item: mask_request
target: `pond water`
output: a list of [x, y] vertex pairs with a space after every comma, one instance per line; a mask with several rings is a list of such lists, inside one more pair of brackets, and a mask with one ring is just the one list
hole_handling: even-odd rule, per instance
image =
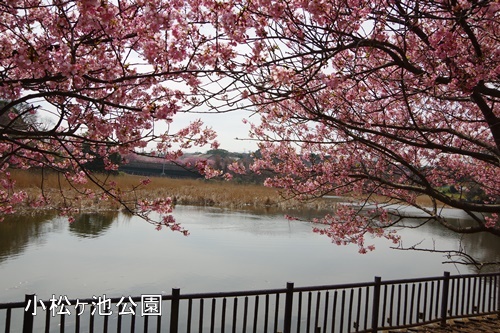
[[[390, 242], [382, 239], [369, 240], [378, 247], [375, 251], [364, 255], [358, 254], [356, 246], [335, 246], [328, 238], [312, 233], [312, 224], [285, 220], [281, 212], [231, 211], [223, 209], [177, 206], [173, 216], [192, 234], [186, 237], [168, 230], [156, 231], [153, 226], [137, 218], [118, 213], [94, 215], [83, 215], [70, 225], [65, 218], [49, 216], [15, 218], [0, 223], [0, 303], [23, 300], [25, 294], [34, 293], [40, 298], [48, 299], [53, 295], [65, 295], [71, 299], [104, 295], [111, 297], [159, 293], [170, 294], [171, 288], [180, 287], [182, 293], [282, 288], [289, 280], [300, 286], [372, 281], [375, 275], [386, 279], [405, 278], [442, 275], [445, 269], [453, 274], [472, 272], [472, 268], [441, 263], [446, 259], [441, 254], [392, 250]], [[457, 248], [459, 241], [472, 254], [484, 260], [499, 260], [500, 246], [497, 238], [484, 235], [469, 236], [461, 240], [441, 228], [426, 224], [423, 228], [401, 230], [404, 245], [410, 246], [422, 241], [422, 245], [444, 249]], [[458, 222], [466, 220], [459, 213], [455, 218]]]

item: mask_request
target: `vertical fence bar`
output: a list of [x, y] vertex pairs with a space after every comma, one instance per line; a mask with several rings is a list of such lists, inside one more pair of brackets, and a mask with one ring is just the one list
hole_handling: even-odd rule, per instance
[[401, 309], [401, 302], [402, 296], [401, 298], [402, 292], [402, 285], [400, 284], [399, 283], [398, 288], [397, 308], [396, 325], [398, 326], [400, 325]]
[[177, 333], [178, 331], [179, 309], [180, 293], [180, 289], [178, 288], [172, 288], [171, 310], [170, 313], [170, 333]]
[[37, 306], [35, 296], [35, 294], [26, 294], [25, 297], [24, 313], [23, 320], [23, 333], [32, 333], [33, 331], [33, 315], [35, 312]]
[[435, 315], [436, 319], [438, 319], [440, 314], [439, 312], [441, 308], [440, 307], [439, 305], [440, 299], [441, 292], [440, 294], [441, 289], [441, 285], [442, 285], [441, 281], [438, 280], [437, 283], [436, 298], [435, 311]]
[[354, 324], [354, 326], [355, 332], [359, 332], [359, 328], [361, 327], [360, 322], [361, 308], [362, 300], [361, 302], [362, 294], [362, 288], [359, 288], [358, 290], [357, 307], [356, 320]]
[[[103, 333], [107, 333], [108, 332], [108, 328], [109, 316], [106, 315], [104, 319], [104, 322]], [[61, 317], [61, 325], [62, 327], [64, 323]]]
[[471, 291], [471, 279], [469, 276], [467, 279], [467, 296], [466, 309], [466, 313], [469, 313], [470, 309]]
[[90, 308], [89, 328], [89, 332], [92, 333], [94, 332], [94, 321], [95, 305], [92, 304]]
[[415, 285], [413, 282], [411, 285], [411, 293], [410, 310], [410, 314], [409, 323], [411, 324], [415, 323], [413, 321], [414, 308], [415, 300]]
[[143, 332], [148, 332], [149, 322], [149, 316], [144, 316], [144, 319], [143, 324], [144, 322], [143, 328]]
[[278, 293], [276, 293], [275, 301], [275, 305], [274, 322], [274, 328], [273, 332], [277, 332], [278, 330], [278, 324], [279, 306], [279, 302], [280, 294]]
[[286, 333], [291, 333], [291, 323], [292, 313], [293, 303], [294, 283], [292, 282], [288, 282], [286, 287], [285, 306], [284, 321], [284, 325], [283, 332]]
[[352, 318], [353, 304], [353, 300], [354, 294], [353, 296], [354, 291], [355, 290], [351, 288], [350, 290], [349, 303], [349, 309], [348, 318], [347, 329], [350, 330], [352, 322]]
[[235, 333], [236, 333], [237, 323], [237, 313], [238, 299], [239, 298], [235, 297], [233, 303], [233, 315], [232, 332]]
[[214, 297], [212, 300], [211, 316], [210, 325], [210, 332], [213, 333], [215, 332], [215, 322], [216, 304], [216, 300]]
[[278, 317], [280, 305], [280, 294], [278, 293], [276, 293], [276, 295], [274, 307], [274, 328], [273, 332], [278, 332]]
[[408, 313], [408, 285], [407, 282], [404, 286], [404, 310], [403, 321], [403, 325], [406, 325], [407, 321]]
[[428, 297], [428, 282], [425, 282], [424, 287], [424, 295], [423, 312], [423, 321], [427, 320], [426, 319], [427, 309]]
[[315, 316], [314, 327], [315, 333], [319, 325], [319, 320], [320, 308], [321, 296], [321, 292], [319, 291], [317, 292], [316, 305]]
[[491, 301], [490, 310], [488, 311], [492, 312], [495, 311], [496, 307], [495, 309], [496, 303], [495, 305], [497, 293], [496, 292], [497, 280], [497, 276], [492, 276], [491, 279], [491, 285], [493, 289], [493, 290], [490, 291], [490, 303]]
[[[125, 305], [123, 304], [121, 304], [118, 310], [119, 311], [117, 321], [117, 333], [119, 333], [121, 332], [122, 322], [122, 316], [119, 314], [124, 311]], [[77, 325], [77, 330], [79, 327], [79, 316], [76, 317]]]
[[386, 322], [386, 318], [387, 304], [387, 296], [388, 286], [386, 285], [385, 284], [384, 289], [383, 303], [382, 312], [382, 327], [384, 327]]
[[302, 303], [302, 292], [299, 292], [298, 299], [297, 316], [297, 333], [300, 333], [301, 321]]
[[482, 309], [481, 306], [481, 301], [482, 301], [484, 297], [480, 297], [482, 296], [483, 288], [483, 280], [480, 276], [478, 279], [479, 280], [478, 284], [477, 299], [477, 313], [479, 313], [482, 311], [484, 311], [484, 306]]
[[243, 320], [243, 328], [242, 332], [245, 333], [246, 333], [247, 326], [248, 310], [248, 297], [247, 295], [244, 299], [244, 303]]
[[136, 314], [134, 314], [136, 313], [132, 314], [131, 318], [130, 327], [130, 333], [135, 333], [135, 328]]
[[421, 301], [422, 287], [422, 283], [419, 283], [418, 286], [417, 297], [416, 314], [416, 320], [417, 324], [419, 322], [421, 318], [421, 314], [420, 310], [421, 306]]
[[[448, 310], [448, 315], [453, 316], [453, 304], [455, 304], [455, 312], [457, 312], [458, 306], [459, 296], [460, 290], [459, 285], [455, 290], [455, 281], [459, 282], [458, 281], [452, 278], [450, 288], [451, 286], [450, 303], [450, 307]], [[440, 284], [438, 281], [438, 291], [436, 295], [436, 301], [439, 300], [439, 288]], [[437, 313], [438, 309], [436, 306], [436, 319], [437, 317]], [[455, 300], [456, 297], [456, 302]]]
[[[60, 317], [60, 333], [64, 333], [65, 331], [65, 316], [63, 313]], [[104, 333], [107, 333], [107, 328], [105, 325], [104, 329]], [[107, 317], [108, 316], [104, 317], [107, 318]]]
[[460, 313], [462, 316], [465, 312], [465, 304], [466, 286], [466, 280], [463, 278], [461, 278], [462, 294], [461, 301], [461, 305], [460, 309], [461, 311]]
[[203, 329], [203, 321], [204, 303], [204, 299], [202, 298], [200, 299], [199, 312], [199, 318], [198, 329], [198, 333], [202, 333]]
[[[45, 333], [49, 333], [50, 331], [50, 325], [51, 311], [46, 311], [45, 326]], [[79, 333], [79, 327], [78, 325], [76, 332], [77, 333]], [[76, 317], [79, 319], [79, 316]]]
[[[394, 311], [394, 292], [395, 286], [393, 285], [391, 285], [390, 292], [390, 305], [388, 322], [391, 327], [394, 323], [393, 317]], [[412, 298], [412, 302], [413, 304], [413, 300]]]
[[265, 306], [264, 323], [264, 333], [266, 333], [268, 332], [269, 320], [269, 294], [266, 294], [265, 302]]
[[489, 312], [494, 312], [496, 308], [495, 304], [496, 300], [497, 292], [496, 285], [497, 287], [497, 276], [491, 276], [490, 279], [491, 279], [490, 281], [492, 288], [492, 290], [490, 290], [490, 305]]
[[488, 312], [491, 312], [492, 310], [492, 300], [494, 299], [494, 295], [493, 291], [494, 289], [493, 280], [493, 276], [490, 276], [489, 281], [489, 291], [488, 296], [489, 294], [488, 305]]
[[6, 314], [5, 333], [10, 333], [10, 328], [11, 316], [12, 308], [8, 308], [6, 312]]
[[339, 332], [342, 332], [344, 328], [344, 324], [345, 306], [345, 301], [346, 291], [344, 288], [342, 291], [341, 308], [340, 323], [340, 327]]
[[498, 316], [500, 319], [500, 281], [500, 277], [498, 276], [495, 277], [495, 282], [496, 290], [497, 292], [495, 296], [496, 300], [494, 306], [496, 306], [496, 311], [498, 312]]
[[222, 306], [221, 323], [221, 333], [225, 333], [225, 329], [226, 321], [225, 322], [226, 314], [227, 300], [224, 296]]
[[441, 326], [446, 326], [447, 315], [448, 307], [448, 298], [449, 288], [450, 276], [450, 272], [444, 272], [443, 287], [442, 293], [441, 308]]
[[325, 300], [324, 312], [323, 327], [323, 332], [326, 333], [327, 331], [327, 323], [329, 307], [329, 291], [326, 291]]
[[189, 298], [188, 302], [188, 306], [187, 323], [187, 333], [191, 333], [192, 319], [192, 305], [193, 301], [192, 298]]
[[476, 312], [476, 295], [478, 294], [477, 289], [477, 285], [478, 281], [477, 277], [475, 277], [473, 278], [474, 284], [473, 282], [472, 297], [472, 313]]
[[[338, 293], [336, 289], [333, 296], [332, 314], [332, 323], [331, 332], [334, 333], [335, 328], [336, 316], [337, 297], [337, 295]], [[299, 330], [296, 331], [299, 332]]]
[[253, 333], [257, 333], [258, 320], [258, 316], [259, 300], [259, 295], [255, 296], [254, 312], [253, 329]]
[[364, 330], [366, 331], [368, 328], [368, 319], [369, 305], [370, 291], [370, 287], [368, 286], [364, 289], [366, 289], [365, 301], [364, 320]]
[[157, 316], [157, 325], [156, 332], [159, 333], [161, 332], [161, 322], [162, 316], [160, 315], [161, 316]]
[[[374, 292], [372, 308], [372, 333], [377, 333], [378, 329], [379, 310], [380, 302], [381, 277], [376, 276], [375, 279]], [[385, 303], [384, 306], [385, 308]]]
[[[488, 284], [486, 282], [486, 278], [484, 278], [483, 281], [483, 301], [481, 305], [482, 311], [482, 312], [486, 312], [486, 297], [490, 295], [488, 294], [487, 296], [486, 291], [486, 290], [490, 290], [488, 288]], [[491, 288], [491, 285], [490, 286]]]
[[434, 319], [433, 316], [434, 297], [434, 293], [435, 285], [434, 280], [433, 282], [432, 280], [430, 289], [431, 288], [430, 292], [431, 292], [430, 296], [429, 305], [430, 305], [429, 312], [429, 319]]
[[312, 294], [309, 290], [308, 295], [307, 313], [306, 330], [306, 332], [309, 333], [310, 331], [311, 313], [311, 306], [312, 298]]

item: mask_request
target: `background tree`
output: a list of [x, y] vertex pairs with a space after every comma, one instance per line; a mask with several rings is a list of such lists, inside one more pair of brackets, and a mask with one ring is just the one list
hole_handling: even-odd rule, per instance
[[88, 154], [89, 157], [87, 162], [82, 165], [83, 169], [88, 171], [101, 173], [112, 174], [116, 174], [120, 173], [116, 169], [112, 170], [107, 170], [106, 165], [110, 163], [119, 167], [122, 159], [120, 155], [116, 152], [111, 154], [106, 153], [104, 158], [100, 155], [103, 153], [97, 154], [91, 150], [88, 144], [84, 143], [82, 149], [84, 153]]
[[[219, 41], [225, 40], [237, 56], [224, 63], [237, 92], [226, 106], [228, 110], [235, 104], [261, 115], [260, 122], [253, 125], [253, 137], [260, 142], [261, 158], [253, 164], [253, 171], [270, 170], [277, 175], [265, 181], [267, 185], [283, 189], [291, 196], [305, 200], [327, 195], [357, 197], [354, 201], [365, 200], [365, 204], [340, 206], [335, 214], [316, 221], [325, 225], [316, 230], [339, 244], [357, 243], [362, 253], [373, 248], [365, 243], [365, 234], [383, 236], [397, 242], [398, 238], [389, 227], [399, 225], [408, 214], [422, 223], [436, 223], [461, 234], [484, 232], [500, 236], [500, 109], [500, 7], [498, 1], [431, 0], [427, 1], [400, 0], [258, 1], [228, 1], [219, 5], [219, 16], [213, 18], [218, 29]], [[443, 215], [443, 207], [453, 207], [463, 211], [474, 221], [473, 225], [459, 225]], [[417, 215], [401, 209], [402, 205], [418, 208]], [[430, 198], [430, 204], [422, 204], [421, 197]], [[448, 190], [451, 185], [460, 192], [452, 193]], [[480, 191], [480, 196], [470, 193]]]

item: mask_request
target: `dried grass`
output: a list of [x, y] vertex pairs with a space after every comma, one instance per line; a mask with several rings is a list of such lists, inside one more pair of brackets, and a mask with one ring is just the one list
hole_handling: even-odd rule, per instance
[[[117, 186], [121, 191], [122, 199], [132, 206], [138, 200], [162, 197], [172, 197], [175, 204], [206, 206], [213, 206], [236, 209], [247, 208], [266, 208], [271, 207], [286, 211], [301, 209], [332, 210], [340, 199], [317, 199], [307, 203], [284, 199], [277, 190], [260, 185], [244, 184], [222, 181], [198, 179], [175, 179], [164, 177], [148, 177], [152, 181], [146, 186], [138, 186], [145, 177], [126, 174], [108, 176], [98, 175], [97, 179], [116, 182]], [[16, 183], [16, 189], [22, 189], [28, 193], [28, 203], [35, 200], [43, 192], [53, 206], [60, 206], [65, 203], [75, 205], [81, 210], [89, 210], [96, 211], [121, 209], [122, 205], [112, 200], [90, 199], [78, 195], [78, 190], [83, 190], [83, 185], [73, 188], [62, 175], [53, 172], [42, 175], [41, 171], [12, 170], [11, 174]], [[426, 197], [419, 197], [418, 203], [431, 206], [431, 200]], [[98, 188], [92, 184], [86, 184], [91, 188]], [[386, 201], [380, 197], [380, 202]]]
[[[221, 181], [198, 179], [175, 179], [164, 177], [148, 177], [152, 181], [145, 186], [140, 184], [146, 177], [124, 174], [107, 176], [107, 181], [115, 182], [120, 190], [124, 201], [131, 203], [138, 200], [162, 197], [172, 197], [175, 203], [186, 205], [217, 206], [231, 208], [258, 207], [267, 207], [290, 208], [300, 204], [292, 200], [284, 200], [277, 190], [258, 185], [242, 184]], [[77, 186], [73, 188], [61, 174], [53, 173], [43, 174], [39, 171], [12, 170], [11, 174], [16, 183], [16, 189], [26, 191], [30, 201], [34, 200], [43, 192], [50, 200], [52, 205], [57, 205], [65, 201], [77, 200], [79, 190], [83, 190], [85, 186]], [[106, 201], [79, 198], [79, 205], [81, 210], [96, 210], [117, 209], [120, 205], [110, 200]], [[88, 184], [86, 186], [96, 189], [98, 185]], [[104, 180], [105, 175], [99, 175], [97, 179]]]

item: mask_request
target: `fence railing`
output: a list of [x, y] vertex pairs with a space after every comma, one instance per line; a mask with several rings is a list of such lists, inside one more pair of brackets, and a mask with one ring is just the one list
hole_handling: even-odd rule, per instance
[[450, 319], [485, 315], [500, 314], [500, 273], [459, 275], [453, 277], [446, 271], [443, 276], [435, 277], [383, 281], [377, 276], [372, 282], [306, 287], [295, 287], [292, 282], [282, 289], [211, 293], [181, 294], [179, 289], [172, 289], [172, 295], [148, 295], [108, 298], [104, 295], [87, 299], [69, 300], [61, 295], [46, 301], [37, 300], [36, 295], [27, 295], [24, 302], [0, 304], [0, 325], [3, 324], [5, 332], [47, 332], [198, 332], [270, 332], [274, 333], [309, 332], [376, 332], [384, 330], [413, 327], [433, 323], [445, 324]]

